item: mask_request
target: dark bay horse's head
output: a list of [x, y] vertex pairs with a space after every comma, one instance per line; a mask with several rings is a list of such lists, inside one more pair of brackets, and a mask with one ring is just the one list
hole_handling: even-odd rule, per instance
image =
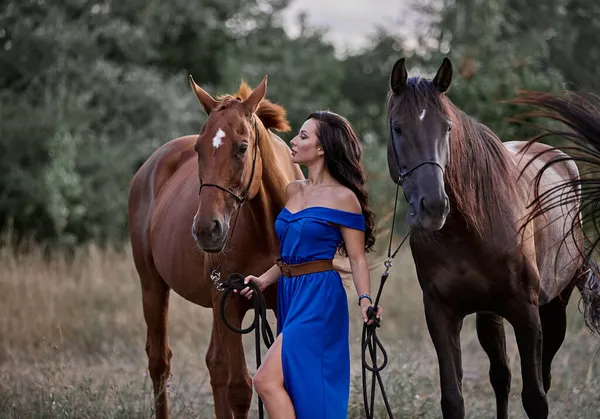
[[260, 103], [265, 98], [267, 80], [266, 76], [257, 88], [249, 94], [250, 88], [240, 88], [240, 92], [247, 92], [247, 98], [228, 96], [218, 101], [197, 85], [190, 75], [190, 83], [200, 103], [206, 112], [208, 117], [201, 129], [195, 144], [195, 150], [198, 156], [198, 172], [200, 184], [198, 208], [193, 220], [192, 234], [198, 246], [204, 251], [214, 253], [222, 251], [235, 213], [247, 199], [252, 199], [257, 193], [260, 187], [262, 175], [262, 162], [259, 151], [259, 128], [262, 124], [255, 113]]
[[452, 66], [450, 60], [445, 58], [435, 77], [431, 81], [420, 78], [408, 79], [403, 57], [394, 64], [391, 76], [391, 91], [388, 96], [387, 109], [390, 125], [390, 135], [388, 145], [388, 167], [392, 180], [402, 185], [405, 197], [410, 207], [407, 221], [411, 228], [419, 228], [434, 232], [442, 228], [450, 209], [448, 197], [445, 190], [444, 175], [450, 156], [450, 133], [452, 125], [449, 113], [446, 108], [444, 94], [450, 85], [452, 77]]

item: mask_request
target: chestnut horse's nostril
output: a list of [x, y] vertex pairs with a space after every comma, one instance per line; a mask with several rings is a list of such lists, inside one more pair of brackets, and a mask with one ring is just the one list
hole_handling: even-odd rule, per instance
[[212, 227], [211, 232], [213, 238], [216, 239], [220, 238], [222, 236], [223, 228], [222, 222], [218, 220], [214, 220], [213, 223]]

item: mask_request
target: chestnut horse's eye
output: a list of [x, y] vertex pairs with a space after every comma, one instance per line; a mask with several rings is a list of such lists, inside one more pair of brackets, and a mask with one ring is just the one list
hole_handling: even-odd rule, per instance
[[240, 156], [244, 156], [248, 148], [248, 144], [247, 143], [243, 143], [239, 145], [238, 144], [237, 150], [237, 154]]

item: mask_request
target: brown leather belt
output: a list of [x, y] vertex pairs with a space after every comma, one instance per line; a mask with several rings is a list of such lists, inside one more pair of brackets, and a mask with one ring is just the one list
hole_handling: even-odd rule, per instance
[[282, 261], [279, 257], [275, 262], [279, 267], [282, 275], [287, 277], [291, 277], [326, 271], [334, 269], [333, 266], [332, 260], [321, 260], [311, 261], [303, 263], [297, 264], [288, 264]]

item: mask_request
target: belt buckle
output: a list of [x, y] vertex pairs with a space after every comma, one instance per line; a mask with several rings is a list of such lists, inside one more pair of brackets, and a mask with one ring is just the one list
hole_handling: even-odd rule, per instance
[[284, 262], [281, 258], [277, 258], [276, 263], [279, 267], [282, 274], [283, 275], [287, 277], [291, 277], [292, 276], [291, 271], [291, 269], [288, 264]]

